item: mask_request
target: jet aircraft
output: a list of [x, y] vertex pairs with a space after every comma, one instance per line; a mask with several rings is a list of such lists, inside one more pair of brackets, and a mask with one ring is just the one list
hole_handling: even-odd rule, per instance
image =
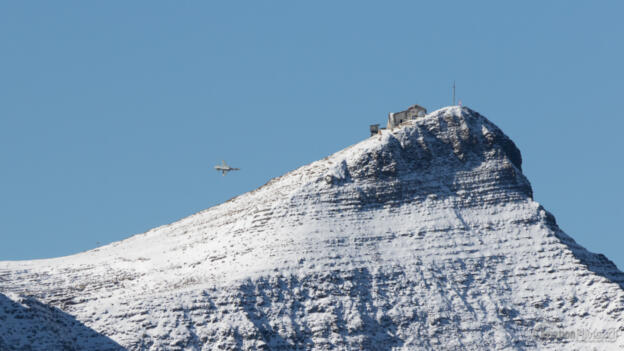
[[223, 176], [224, 176], [228, 173], [226, 172], [235, 171], [241, 170], [239, 168], [235, 168], [228, 166], [224, 160], [223, 160], [221, 165], [218, 165], [214, 167], [217, 171], [221, 171]]

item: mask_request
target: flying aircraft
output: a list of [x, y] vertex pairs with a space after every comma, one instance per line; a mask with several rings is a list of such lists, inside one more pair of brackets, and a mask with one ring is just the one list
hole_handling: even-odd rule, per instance
[[218, 165], [214, 167], [217, 171], [221, 171], [223, 176], [225, 176], [227, 172], [240, 170], [239, 168], [235, 168], [228, 166], [224, 160], [223, 160], [221, 165]]

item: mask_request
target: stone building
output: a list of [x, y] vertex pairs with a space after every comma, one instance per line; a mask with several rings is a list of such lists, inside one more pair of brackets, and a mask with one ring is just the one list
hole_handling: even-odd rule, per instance
[[389, 113], [388, 118], [387, 128], [391, 129], [398, 126], [403, 123], [408, 121], [413, 120], [419, 117], [423, 117], [427, 114], [427, 110], [421, 106], [417, 105], [412, 105], [406, 110], [398, 112]]
[[374, 124], [370, 125], [370, 135], [373, 136], [379, 134], [380, 128], [379, 129], [379, 124]]

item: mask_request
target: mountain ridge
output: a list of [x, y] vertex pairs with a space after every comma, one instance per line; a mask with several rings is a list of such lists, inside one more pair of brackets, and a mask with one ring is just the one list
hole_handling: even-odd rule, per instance
[[[559, 331], [613, 331], [618, 336], [624, 329], [624, 275], [606, 257], [588, 252], [558, 227], [553, 215], [532, 199], [533, 191], [522, 171], [522, 156], [516, 145], [498, 127], [478, 113], [464, 107], [448, 107], [373, 137], [273, 179], [259, 188], [175, 222], [88, 252], [55, 259], [0, 263], [0, 292], [14, 301], [27, 297], [58, 309], [127, 350], [286, 349], [554, 349], [584, 349], [588, 341], [549, 337]], [[616, 349], [623, 340], [600, 340], [595, 345]], [[7, 342], [22, 346], [26, 341], [16, 337]], [[3, 310], [0, 315], [9, 319], [15, 315]], [[5, 325], [0, 331], [5, 344], [7, 339]], [[79, 350], [83, 344], [68, 344]]]

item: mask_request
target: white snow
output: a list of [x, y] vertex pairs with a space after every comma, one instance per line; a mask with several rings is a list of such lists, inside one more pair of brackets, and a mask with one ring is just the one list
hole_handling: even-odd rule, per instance
[[[94, 331], [106, 338], [87, 339], [110, 348], [112, 342], [131, 350], [294, 349], [523, 349], [584, 350], [595, 345], [601, 349], [615, 349], [624, 344], [622, 273], [600, 256], [587, 252], [559, 229], [549, 214], [531, 198], [530, 185], [522, 173], [513, 143], [492, 123], [468, 108], [450, 107], [434, 112], [402, 128], [385, 132], [273, 180], [263, 187], [179, 221], [88, 252], [47, 260], [0, 262], [0, 296], [8, 297], [0, 314], [0, 346], [25, 345], [27, 333], [44, 333], [20, 321], [23, 335], [15, 332], [14, 311], [23, 295], [59, 309], [81, 324], [75, 328], [80, 336]], [[578, 340], [577, 335], [605, 331], [617, 339]], [[47, 341], [32, 348], [43, 351], [57, 344]], [[77, 349], [89, 344], [80, 337], [74, 343]], [[53, 321], [43, 328], [54, 329]]]

